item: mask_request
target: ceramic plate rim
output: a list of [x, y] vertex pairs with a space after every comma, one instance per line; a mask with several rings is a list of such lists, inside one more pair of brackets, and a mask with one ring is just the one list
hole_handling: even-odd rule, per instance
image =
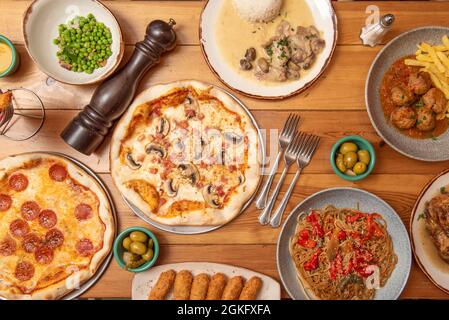
[[[407, 273], [402, 284], [398, 291], [398, 295], [394, 297], [394, 300], [398, 299], [407, 285], [410, 275], [412, 264], [411, 242], [408, 234], [407, 229], [403, 221], [396, 211], [390, 206], [387, 202], [376, 195], [368, 191], [361, 189], [350, 187], [332, 187], [317, 192], [307, 197], [297, 205], [292, 210], [288, 216], [283, 224], [280, 232], [278, 237], [276, 251], [276, 262], [277, 268], [282, 284], [284, 288], [291, 298], [295, 300], [295, 295], [293, 295], [290, 289], [286, 284], [287, 283], [284, 275], [280, 272], [281, 268], [280, 250], [281, 244], [281, 239], [284, 233], [288, 222], [297, 212], [302, 205], [308, 201], [312, 199], [325, 193], [338, 191], [342, 191], [359, 192], [371, 197], [385, 206], [395, 215], [403, 228], [404, 233], [407, 237], [407, 246], [409, 250], [408, 254], [408, 260], [404, 262], [407, 263]], [[303, 290], [303, 286], [298, 278], [299, 285]]]

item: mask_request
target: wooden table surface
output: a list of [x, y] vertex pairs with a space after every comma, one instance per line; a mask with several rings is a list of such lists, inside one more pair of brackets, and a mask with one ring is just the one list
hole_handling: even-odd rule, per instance
[[[339, 29], [338, 45], [330, 66], [320, 80], [304, 93], [283, 101], [261, 101], [239, 96], [252, 112], [261, 127], [265, 129], [280, 129], [290, 111], [298, 111], [303, 119], [302, 130], [319, 134], [323, 139], [310, 166], [304, 171], [288, 205], [287, 212], [307, 196], [324, 188], [339, 186], [348, 186], [365, 189], [376, 194], [389, 203], [399, 213], [408, 229], [411, 210], [422, 187], [437, 173], [448, 167], [449, 162], [427, 163], [408, 159], [385, 145], [372, 127], [365, 109], [364, 96], [365, 79], [371, 62], [382, 47], [368, 48], [361, 45], [358, 36], [367, 16], [365, 10], [368, 5], [378, 5], [382, 14], [391, 13], [396, 14], [396, 23], [384, 41], [412, 28], [427, 25], [449, 26], [449, 2], [419, 1], [355, 1], [351, 2], [333, 2], [338, 17]], [[0, 88], [24, 87], [36, 91], [44, 101], [47, 111], [47, 117], [43, 128], [39, 134], [30, 140], [17, 143], [0, 137], [0, 157], [23, 152], [43, 150], [62, 152], [79, 159], [96, 171], [109, 187], [113, 194], [119, 215], [119, 230], [136, 225], [147, 226], [144, 222], [137, 218], [123, 202], [109, 175], [108, 142], [93, 156], [84, 156], [72, 149], [60, 139], [59, 134], [65, 126], [90, 99], [95, 86], [70, 86], [53, 81], [38, 69], [26, 52], [21, 30], [22, 15], [29, 4], [29, 0], [0, 0], [0, 33], [11, 39], [20, 53], [22, 62], [20, 69], [15, 75], [0, 80]], [[133, 49], [134, 42], [142, 40], [147, 23], [154, 19], [165, 19], [174, 18], [177, 22], [176, 29], [179, 36], [179, 46], [175, 51], [165, 56], [159, 66], [153, 69], [143, 80], [138, 92], [154, 84], [182, 79], [197, 79], [223, 86], [210, 71], [201, 53], [198, 36], [198, 21], [204, 1], [114, 1], [104, 1], [116, 16], [122, 28], [126, 45], [125, 62]], [[257, 221], [258, 212], [253, 205], [240, 216], [224, 227], [208, 234], [187, 236], [176, 235], [152, 229], [158, 237], [161, 244], [161, 252], [158, 264], [193, 261], [219, 262], [240, 266], [264, 273], [279, 280], [275, 254], [279, 230], [260, 226]], [[330, 148], [337, 139], [350, 134], [360, 135], [372, 142], [377, 152], [378, 162], [372, 175], [361, 182], [352, 183], [342, 180], [333, 173], [329, 163]], [[113, 261], [101, 279], [82, 297], [130, 298], [132, 274], [123, 270]], [[449, 297], [433, 285], [414, 262], [410, 278], [401, 298], [426, 298], [445, 299]], [[288, 295], [283, 290], [283, 298]]]

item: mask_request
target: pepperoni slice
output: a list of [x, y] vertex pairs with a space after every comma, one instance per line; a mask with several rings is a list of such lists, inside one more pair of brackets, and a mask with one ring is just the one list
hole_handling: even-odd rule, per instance
[[6, 211], [11, 208], [12, 203], [12, 199], [9, 195], [1, 194], [0, 195], [0, 212], [5, 211]]
[[35, 269], [34, 271], [34, 266], [30, 263], [25, 261], [21, 261], [23, 262], [18, 263], [15, 270], [15, 276], [18, 280], [22, 281], [26, 281], [31, 279], [34, 275]]
[[54, 211], [50, 210], [47, 209], [40, 212], [39, 217], [39, 222], [42, 227], [49, 229], [55, 226], [57, 222], [57, 217]]
[[47, 246], [51, 248], [51, 249], [55, 249], [61, 246], [63, 246], [62, 245], [64, 241], [64, 237], [63, 233], [59, 230], [55, 228], [50, 230], [46, 233], [45, 238]]
[[14, 237], [23, 237], [30, 232], [30, 228], [27, 222], [21, 219], [15, 219], [10, 225], [10, 231]]
[[34, 253], [36, 261], [41, 264], [49, 264], [53, 259], [54, 255], [53, 251], [50, 247], [46, 245], [42, 245], [42, 246], [37, 247]]
[[94, 248], [93, 244], [90, 239], [85, 238], [80, 240], [79, 240], [77, 244], [76, 245], [76, 249], [81, 256], [86, 257], [92, 255], [94, 252]]
[[54, 181], [61, 182], [65, 180], [67, 178], [68, 174], [67, 169], [63, 166], [59, 164], [53, 164], [49, 169], [49, 174], [50, 178], [54, 180]]
[[22, 244], [22, 248], [23, 248], [25, 252], [29, 253], [33, 253], [35, 252], [37, 247], [38, 247], [42, 244], [42, 240], [38, 235], [31, 233], [24, 237]]
[[91, 206], [87, 204], [81, 203], [75, 209], [75, 215], [78, 220], [86, 220], [92, 217], [93, 213], [92, 207]]
[[29, 182], [28, 183], [28, 179], [24, 174], [20, 173], [15, 173], [17, 174], [13, 174], [9, 179], [9, 187], [14, 190], [18, 192], [24, 191], [27, 187]]
[[28, 201], [23, 203], [20, 210], [21, 214], [24, 219], [29, 221], [33, 220], [37, 218], [41, 209], [37, 202], [33, 201]]
[[8, 236], [4, 240], [0, 242], [0, 255], [5, 256], [9, 256], [15, 253], [17, 246], [15, 240]]

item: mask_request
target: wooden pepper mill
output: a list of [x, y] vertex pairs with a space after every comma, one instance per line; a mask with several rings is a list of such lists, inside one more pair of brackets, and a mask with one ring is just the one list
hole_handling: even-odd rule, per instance
[[110, 78], [101, 84], [95, 91], [90, 102], [69, 124], [64, 130], [61, 135], [63, 140], [75, 149], [84, 154], [89, 155], [97, 149], [101, 144], [116, 120], [123, 114], [131, 103], [134, 97], [139, 83], [146, 72], [160, 61], [160, 55], [175, 48], [177, 38], [173, 26], [177, 23], [172, 19], [167, 23], [160, 20], [153, 21], [147, 26], [145, 39], [137, 43], [134, 53], [128, 62], [123, 68]]

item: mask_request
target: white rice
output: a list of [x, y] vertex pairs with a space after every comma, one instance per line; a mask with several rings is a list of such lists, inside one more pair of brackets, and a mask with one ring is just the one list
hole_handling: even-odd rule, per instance
[[272, 20], [279, 15], [282, 6], [283, 0], [233, 0], [234, 6], [240, 16], [244, 19], [251, 22], [268, 22]]

